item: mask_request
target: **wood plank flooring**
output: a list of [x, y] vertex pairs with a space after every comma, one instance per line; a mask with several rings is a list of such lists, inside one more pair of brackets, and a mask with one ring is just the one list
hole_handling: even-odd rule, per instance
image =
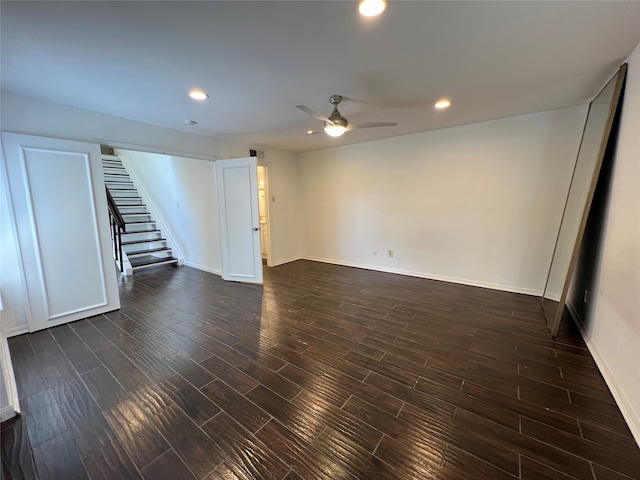
[[640, 478], [640, 451], [580, 335], [568, 320], [555, 340], [550, 337], [537, 298], [503, 292], [306, 261], [299, 261], [266, 270], [264, 287], [224, 282], [217, 276], [186, 267], [142, 271], [120, 281], [122, 310], [8, 340], [24, 413], [16, 420], [2, 424], [2, 472], [6, 479], [287, 479], [617, 479]]

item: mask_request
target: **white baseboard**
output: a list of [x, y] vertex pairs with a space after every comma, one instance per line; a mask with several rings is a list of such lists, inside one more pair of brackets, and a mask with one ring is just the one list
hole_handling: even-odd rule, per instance
[[[192, 262], [184, 261], [184, 265], [200, 270], [218, 275], [218, 276], [222, 276], [222, 271], [218, 269], [215, 269], [194, 263]], [[292, 257], [287, 259], [281, 260], [271, 265], [271, 267], [274, 267], [302, 259], [302, 257]]]
[[221, 270], [215, 269], [201, 265], [192, 262], [184, 261], [184, 265], [200, 270], [220, 276], [222, 276], [222, 274]]
[[25, 333], [29, 333], [29, 329], [28, 325], [23, 325], [25, 326], [17, 326], [9, 328], [2, 332], [2, 335], [7, 338], [23, 334]]
[[519, 287], [510, 285], [498, 284], [467, 279], [413, 271], [362, 264], [309, 256], [303, 256], [302, 259], [320, 262], [383, 272], [433, 280], [479, 287], [484, 288], [522, 294], [537, 296], [542, 296], [542, 290]]
[[583, 329], [584, 324], [584, 320], [579, 314], [572, 303], [568, 298], [565, 303], [565, 304], [572, 318], [579, 328], [581, 335], [586, 343], [586, 333]]
[[561, 295], [559, 294], [551, 294], [547, 292], [545, 298], [556, 302], [560, 302]]
[[3, 422], [12, 418], [16, 415], [15, 409], [14, 409], [12, 405], [8, 405], [0, 410], [0, 422]]
[[297, 256], [293, 256], [295, 257], [291, 257], [273, 262], [270, 266], [270, 267], [274, 267], [295, 261], [303, 259], [305, 257]]
[[631, 432], [640, 447], [640, 412], [635, 412], [632, 406], [632, 402], [628, 399], [625, 393], [618, 386], [614, 375], [606, 360], [584, 330], [584, 321], [570, 302], [567, 302], [566, 305], [578, 328], [588, 348], [615, 400]]

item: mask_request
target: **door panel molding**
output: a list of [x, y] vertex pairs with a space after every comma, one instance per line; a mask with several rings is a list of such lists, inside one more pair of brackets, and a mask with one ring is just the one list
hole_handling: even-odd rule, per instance
[[[38, 201], [38, 194], [34, 195], [33, 188], [34, 184], [40, 188], [44, 185], [37, 185], [49, 179], [48, 174], [43, 180], [37, 177], [43, 175], [41, 161], [38, 157], [40, 153], [50, 157], [59, 156], [59, 152], [43, 149], [21, 148], [21, 161], [24, 174], [24, 185], [34, 244], [34, 248], [39, 268], [38, 275], [42, 292], [46, 300], [44, 314], [47, 321], [54, 320], [69, 315], [77, 314], [92, 309], [107, 305], [107, 296], [105, 272], [99, 255], [100, 249], [100, 238], [96, 213], [95, 193], [91, 179], [90, 156], [85, 153], [73, 154], [73, 161], [53, 167], [64, 169], [67, 176], [74, 167], [77, 171], [76, 175], [84, 181], [74, 184], [76, 191], [72, 202], [87, 202], [82, 206], [85, 214], [76, 216], [85, 219], [81, 222], [73, 218], [66, 219], [68, 224], [79, 223], [85, 227], [85, 231], [80, 240], [87, 243], [91, 235], [92, 251], [91, 265], [84, 264], [83, 268], [90, 267], [95, 270], [94, 281], [99, 279], [99, 288], [92, 292], [95, 296], [94, 301], [88, 305], [84, 299], [76, 306], [62, 306], [49, 286], [56, 282], [52, 275], [69, 274], [64, 265], [53, 265], [45, 260], [51, 259], [56, 262], [72, 263], [71, 257], [76, 253], [69, 245], [68, 241], [56, 246], [66, 258], [59, 260], [54, 252], [47, 254], [48, 246], [40, 234], [38, 212], [43, 209], [34, 207], [34, 201]], [[60, 206], [61, 214], [66, 214], [64, 206]], [[75, 230], [75, 236], [81, 233]], [[73, 299], [81, 300], [74, 295]], [[72, 165], [76, 160], [78, 165]], [[61, 203], [65, 200], [58, 198]], [[59, 222], [64, 219], [55, 219]]]

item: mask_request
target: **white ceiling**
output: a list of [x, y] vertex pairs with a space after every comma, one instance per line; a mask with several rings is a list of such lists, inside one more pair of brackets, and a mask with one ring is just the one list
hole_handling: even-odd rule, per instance
[[[3, 90], [198, 134], [296, 152], [308, 151], [587, 103], [640, 41], [640, 2], [515, 2], [460, 2], [392, 1], [380, 18], [366, 19], [357, 14], [357, 1], [237, 1], [219, 2], [151, 1], [17, 2], [1, 1], [1, 81]], [[321, 127], [321, 122], [294, 108], [303, 103], [327, 115], [332, 111], [328, 99], [332, 93], [347, 97], [339, 109], [352, 122], [397, 121], [399, 126], [352, 131], [339, 138], [304, 133]], [[201, 103], [187, 97], [187, 92], [195, 86], [207, 91], [211, 98]], [[452, 106], [446, 111], [436, 111], [432, 104], [441, 97], [451, 98]], [[184, 120], [196, 120], [199, 124], [189, 127]]]

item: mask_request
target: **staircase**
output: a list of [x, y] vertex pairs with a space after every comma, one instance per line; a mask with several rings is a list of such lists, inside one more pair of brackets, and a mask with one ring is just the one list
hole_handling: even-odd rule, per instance
[[[127, 258], [133, 271], [161, 265], [174, 265], [178, 263], [177, 259], [173, 257], [171, 249], [167, 247], [167, 241], [163, 237], [152, 218], [120, 160], [116, 155], [102, 155], [103, 172], [106, 186], [124, 223], [124, 227], [120, 232], [120, 242], [123, 255], [121, 259], [121, 271], [125, 271], [122, 265]], [[120, 258], [114, 234], [113, 240], [116, 247], [116, 259]], [[112, 221], [112, 234], [117, 230], [116, 226]]]

